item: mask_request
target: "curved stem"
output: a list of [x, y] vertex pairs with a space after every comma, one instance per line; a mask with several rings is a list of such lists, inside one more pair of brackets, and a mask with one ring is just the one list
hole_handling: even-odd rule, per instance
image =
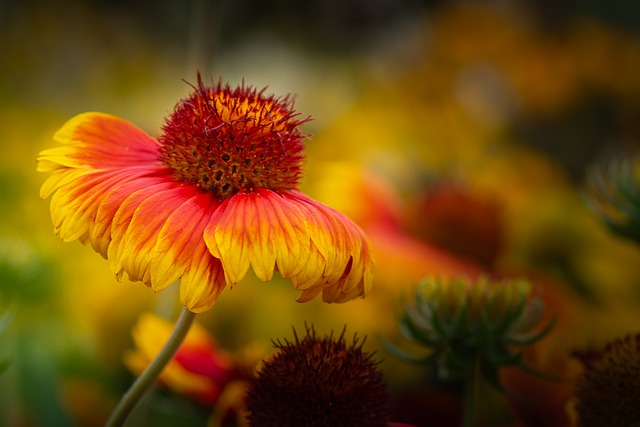
[[160, 351], [156, 357], [146, 369], [134, 382], [128, 390], [123, 396], [111, 415], [106, 425], [108, 427], [122, 426], [128, 417], [144, 396], [149, 390], [164, 368], [173, 357], [177, 351], [188, 332], [196, 316], [196, 314], [184, 308], [180, 314], [171, 336]]

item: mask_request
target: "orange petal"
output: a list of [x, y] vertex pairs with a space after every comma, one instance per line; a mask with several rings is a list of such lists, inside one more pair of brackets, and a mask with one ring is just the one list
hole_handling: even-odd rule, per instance
[[160, 231], [167, 219], [185, 200], [185, 188], [177, 183], [163, 182], [136, 191], [130, 195], [122, 202], [114, 216], [111, 229], [112, 241], [108, 249], [108, 258], [113, 272], [120, 275], [124, 270], [132, 281], [141, 281], [150, 286], [150, 277], [149, 264], [151, 260], [151, 254], [155, 246]]
[[[214, 403], [217, 398], [227, 370], [231, 370], [231, 363], [221, 351], [217, 349], [203, 326], [195, 321], [173, 359], [169, 362], [160, 375], [159, 380], [175, 391], [199, 398], [209, 404]], [[133, 373], [140, 374], [151, 362], [157, 355], [170, 336], [174, 326], [172, 322], [151, 313], [143, 313], [132, 331], [132, 335], [136, 349], [125, 353], [124, 362]], [[194, 353], [201, 353], [207, 362], [218, 363], [217, 368], [221, 369], [220, 378], [216, 378], [194, 370], [197, 366], [184, 365], [180, 360]], [[220, 379], [220, 383], [215, 382]]]
[[222, 262], [227, 280], [231, 284], [235, 284], [243, 278], [251, 264], [258, 278], [265, 281], [271, 280], [276, 264], [284, 278], [294, 274], [302, 269], [309, 255], [309, 240], [306, 231], [306, 224], [297, 207], [275, 192], [265, 189], [258, 189], [252, 192], [241, 192], [226, 200], [213, 215], [204, 233], [205, 241], [212, 254]]
[[205, 241], [213, 256], [220, 259], [224, 268], [227, 282], [233, 284], [242, 279], [251, 265], [261, 280], [269, 280], [276, 265], [282, 277], [291, 279], [295, 288], [304, 292], [299, 301], [309, 300], [321, 292], [325, 301], [340, 302], [365, 294], [371, 286], [373, 265], [366, 240], [361, 230], [351, 221], [334, 210], [314, 201], [298, 191], [276, 193], [266, 189], [257, 189], [252, 192], [239, 193], [224, 202], [211, 218], [204, 234]]
[[[316, 262], [320, 263], [324, 259], [323, 273], [310, 288], [323, 285], [323, 301], [328, 302], [344, 302], [359, 296], [365, 296], [370, 290], [373, 277], [374, 263], [366, 237], [360, 228], [343, 214], [310, 198], [299, 191], [293, 191], [285, 194], [288, 199], [298, 204], [303, 210], [308, 223], [310, 237], [320, 256], [316, 257]], [[295, 288], [299, 290], [302, 282], [308, 285], [310, 274], [321, 267], [310, 262], [307, 266], [307, 270], [298, 275], [291, 278]]]
[[89, 240], [94, 250], [107, 258], [108, 250], [112, 240], [112, 227], [113, 221], [118, 210], [126, 198], [137, 191], [154, 186], [167, 181], [167, 177], [159, 174], [152, 176], [148, 174], [140, 176], [136, 175], [133, 171], [123, 171], [119, 174], [124, 178], [114, 186], [103, 193], [103, 196], [96, 208], [95, 218], [90, 229]]
[[65, 145], [42, 151], [38, 158], [38, 171], [48, 171], [61, 168], [59, 167], [102, 169], [123, 168], [158, 163], [159, 143], [134, 125], [127, 121], [114, 116], [102, 113], [84, 113], [76, 116], [65, 123], [54, 135], [54, 140]]
[[185, 187], [182, 195], [187, 199], [169, 215], [159, 232], [155, 246], [151, 254], [150, 270], [154, 290], [158, 291], [170, 285], [178, 279], [190, 265], [194, 254], [198, 251], [203, 250], [208, 252], [202, 236], [206, 225], [217, 205], [211, 194], [199, 192], [196, 187]]
[[194, 187], [184, 188], [187, 200], [178, 207], [166, 220], [159, 232], [155, 246], [150, 256], [150, 274], [152, 286], [155, 291], [160, 291], [180, 278], [180, 294], [183, 305], [192, 311], [197, 312], [205, 311], [211, 307], [226, 284], [220, 261], [211, 255], [203, 239], [204, 230], [217, 206], [216, 202], [209, 193], [202, 193]]
[[[85, 244], [90, 238], [90, 232], [95, 226], [97, 213], [99, 206], [115, 189], [124, 184], [132, 181], [141, 186], [144, 181], [143, 177], [150, 172], [142, 169], [135, 172], [124, 170], [111, 170], [94, 172], [82, 175], [78, 177], [59, 189], [52, 197], [50, 209], [55, 232], [66, 242], [79, 239]], [[98, 251], [106, 257], [106, 251]]]

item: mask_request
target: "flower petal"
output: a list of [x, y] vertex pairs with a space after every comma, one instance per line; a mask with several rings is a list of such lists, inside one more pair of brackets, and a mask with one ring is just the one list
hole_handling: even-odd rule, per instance
[[158, 175], [167, 174], [168, 170], [158, 161], [159, 147], [157, 142], [131, 123], [117, 117], [100, 113], [83, 113], [68, 120], [53, 137], [63, 146], [42, 151], [38, 158], [37, 171], [55, 171], [41, 187], [41, 197], [46, 198], [55, 192], [51, 204], [51, 213], [55, 231], [64, 241], [79, 240], [84, 244], [90, 242], [95, 250], [105, 257], [111, 240], [110, 231], [111, 220], [115, 211], [109, 210], [109, 215], [100, 215], [105, 211], [104, 206], [117, 206], [131, 192], [145, 186]]
[[209, 309], [226, 285], [220, 261], [212, 256], [204, 242], [203, 237], [204, 229], [218, 204], [209, 193], [202, 193], [195, 187], [189, 187], [191, 194], [185, 189], [184, 196], [189, 198], [169, 216], [159, 232], [155, 246], [150, 256], [150, 274], [153, 291], [160, 291], [180, 278], [180, 294], [183, 305], [193, 312], [200, 312]]
[[203, 312], [211, 308], [219, 295], [226, 286], [225, 276], [223, 271], [221, 262], [215, 258], [207, 251], [199, 250], [193, 257], [190, 267], [185, 272], [181, 279], [180, 286], [180, 299], [182, 304], [189, 310], [196, 313]]
[[40, 192], [40, 197], [44, 199], [48, 198], [56, 189], [65, 186], [82, 176], [91, 173], [92, 171], [88, 169], [64, 169], [66, 170], [61, 170], [47, 178], [41, 187]]
[[114, 216], [111, 228], [112, 242], [108, 249], [108, 258], [113, 272], [120, 275], [124, 270], [132, 281], [141, 281], [148, 285], [151, 284], [149, 266], [159, 233], [167, 218], [189, 197], [189, 193], [184, 192], [191, 187], [185, 187], [180, 184], [169, 181], [158, 183], [136, 191], [129, 195], [120, 205]]
[[278, 193], [267, 189], [257, 189], [251, 192], [241, 192], [224, 201], [212, 217], [204, 233], [204, 239], [213, 256], [221, 260], [228, 283], [234, 284], [241, 280], [251, 265], [259, 279], [270, 280], [276, 265], [282, 277], [291, 279], [295, 288], [304, 292], [299, 301], [309, 300], [323, 291], [323, 300], [330, 302], [341, 302], [365, 294], [371, 287], [373, 264], [366, 240], [362, 232], [355, 224], [335, 210], [314, 201], [298, 191]]
[[251, 211], [247, 216], [246, 211], [251, 209], [251, 203], [247, 203], [246, 199], [250, 198], [250, 193], [239, 193], [229, 199], [225, 200], [211, 218], [209, 223], [205, 229], [204, 238], [206, 244], [212, 255], [221, 260], [224, 270], [227, 283], [234, 285], [242, 279], [248, 270], [251, 262], [251, 244], [249, 240], [252, 233], [251, 227], [256, 228], [255, 222], [247, 221], [246, 216], [255, 218]]
[[159, 291], [181, 278], [181, 300], [191, 311], [203, 311], [211, 306], [225, 285], [221, 262], [211, 255], [204, 242], [202, 234], [215, 207], [211, 195], [200, 192], [197, 187], [177, 182], [171, 177], [171, 171], [159, 161], [159, 144], [145, 133], [130, 123], [114, 116], [100, 113], [83, 113], [69, 120], [53, 137], [63, 146], [42, 151], [38, 159], [38, 171], [54, 171], [41, 187], [41, 195], [44, 199], [52, 194], [51, 213], [55, 230], [64, 241], [79, 240], [84, 244], [90, 243], [95, 250], [110, 261], [111, 268], [118, 277], [126, 272], [131, 280], [139, 280]]
[[[297, 289], [310, 289], [323, 284], [323, 302], [344, 302], [359, 296], [364, 296], [370, 291], [373, 277], [374, 263], [366, 238], [360, 228], [343, 214], [310, 198], [299, 191], [292, 191], [284, 194], [286, 198], [296, 203], [304, 212], [304, 216], [308, 223], [310, 238], [320, 256], [315, 257], [316, 263], [308, 262], [306, 271], [290, 278]], [[325, 260], [321, 276], [316, 274], [317, 282], [309, 287], [309, 280], [320, 267], [321, 260]]]
[[208, 251], [202, 237], [205, 227], [217, 204], [209, 193], [202, 193], [195, 187], [185, 187], [183, 191], [183, 197], [187, 199], [171, 213], [164, 223], [158, 235], [156, 244], [151, 253], [150, 271], [154, 290], [161, 290], [178, 280], [191, 263], [194, 253], [200, 250]]
[[108, 250], [112, 240], [112, 225], [116, 214], [125, 199], [135, 192], [150, 187], [163, 183], [167, 181], [167, 176], [160, 174], [147, 174], [139, 175], [132, 170], [122, 170], [117, 174], [123, 178], [114, 186], [107, 191], [103, 193], [98, 205], [95, 216], [90, 228], [89, 240], [94, 250], [107, 258]]
[[76, 116], [65, 123], [54, 135], [54, 140], [65, 145], [42, 151], [39, 156], [37, 170], [43, 172], [64, 168], [79, 168], [102, 169], [121, 168], [158, 163], [159, 144], [144, 132], [129, 122], [114, 116], [102, 113], [84, 113]]
[[301, 270], [309, 255], [309, 243], [305, 222], [298, 208], [275, 192], [265, 189], [257, 189], [252, 192], [241, 192], [226, 200], [216, 211], [204, 233], [204, 238], [211, 253], [222, 261], [228, 282], [233, 285], [242, 279], [251, 265], [259, 279], [266, 281], [271, 280], [276, 264], [284, 278], [294, 274]]
[[[138, 168], [134, 171], [111, 170], [103, 171], [97, 171], [79, 176], [56, 191], [51, 200], [50, 210], [55, 232], [66, 242], [79, 239], [85, 244], [90, 238], [89, 232], [95, 224], [98, 210], [100, 203], [111, 195], [115, 189], [124, 184], [132, 181], [139, 185], [143, 183], [145, 175], [149, 174], [148, 170]], [[99, 252], [106, 256], [106, 252]]]

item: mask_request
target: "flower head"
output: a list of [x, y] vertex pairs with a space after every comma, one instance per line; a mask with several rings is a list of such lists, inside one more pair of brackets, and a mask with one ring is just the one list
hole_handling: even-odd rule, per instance
[[[212, 405], [216, 402], [225, 386], [233, 380], [240, 378], [240, 373], [235, 365], [231, 356], [217, 347], [203, 326], [198, 323], [194, 323], [173, 359], [162, 372], [159, 379], [167, 387], [179, 393], [187, 395], [204, 404]], [[137, 349], [126, 352], [124, 360], [127, 367], [133, 372], [139, 375], [153, 359], [160, 350], [169, 337], [173, 329], [173, 323], [149, 312], [141, 315], [133, 330], [133, 339]]]
[[637, 386], [640, 382], [640, 333], [612, 341], [601, 351], [588, 351], [575, 353], [585, 367], [584, 373], [577, 386], [576, 397], [576, 411], [578, 415], [580, 426], [586, 427], [607, 425], [612, 427], [637, 425], [640, 418], [640, 410], [638, 404], [640, 397], [640, 390]]
[[586, 190], [586, 202], [591, 209], [611, 230], [636, 242], [640, 243], [640, 171], [639, 154], [623, 156], [611, 160], [605, 165], [593, 166], [587, 175]]
[[227, 86], [206, 87], [200, 82], [194, 93], [179, 104], [163, 126], [163, 133], [158, 139], [161, 145], [161, 161], [171, 169], [176, 180], [188, 182], [216, 195], [219, 200], [223, 200], [244, 190], [251, 191], [256, 188], [267, 188], [275, 191], [296, 189], [301, 172], [304, 146], [302, 140], [306, 137], [297, 127], [307, 120], [298, 120], [289, 97], [281, 99], [264, 95], [264, 90], [259, 92], [253, 88], [241, 86], [234, 89]]
[[469, 373], [479, 363], [484, 377], [494, 385], [499, 386], [498, 369], [503, 366], [514, 365], [529, 369], [522, 364], [522, 351], [513, 351], [512, 347], [521, 347], [539, 340], [552, 328], [553, 322], [542, 330], [538, 328], [544, 309], [542, 300], [533, 295], [532, 285], [526, 280], [508, 280], [496, 281], [481, 277], [474, 281], [463, 278], [454, 278], [446, 281], [435, 278], [425, 280], [417, 287], [414, 304], [406, 304], [400, 321], [401, 331], [407, 339], [430, 349], [430, 353], [424, 357], [408, 355], [392, 346], [388, 348], [401, 357], [411, 361], [435, 364], [441, 379], [445, 380], [461, 378]]
[[490, 268], [494, 265], [500, 254], [503, 247], [504, 222], [497, 202], [474, 191], [465, 183], [452, 180], [443, 180], [429, 185], [416, 199], [409, 215], [409, 227], [413, 233], [423, 239], [464, 259], [470, 260]]
[[294, 330], [295, 342], [274, 342], [278, 351], [270, 360], [266, 361], [248, 391], [247, 400], [248, 420], [252, 426], [337, 426], [386, 426], [389, 414], [387, 389], [381, 373], [371, 355], [362, 351], [363, 341], [359, 341], [355, 335], [350, 346], [345, 339], [345, 329], [336, 340], [333, 335], [323, 338], [317, 337], [313, 328], [307, 328], [305, 337], [300, 340]]
[[158, 292], [180, 279], [180, 300], [190, 311], [201, 312], [211, 307], [224, 287], [239, 282], [252, 266], [258, 278], [268, 282], [276, 271], [303, 292], [298, 301], [307, 301], [321, 293], [325, 302], [343, 302], [366, 294], [371, 286], [373, 262], [364, 233], [344, 215], [311, 199], [297, 189], [301, 168], [305, 136], [298, 128], [305, 120], [298, 119], [291, 98], [277, 98], [243, 85], [234, 89], [220, 83], [208, 87], [199, 79], [193, 93], [178, 104], [163, 126], [163, 132], [157, 140], [123, 119], [100, 113], [83, 113], [69, 120], [53, 137], [63, 146], [40, 152], [38, 170], [53, 173], [41, 187], [41, 197], [51, 197], [51, 214], [55, 231], [65, 241], [77, 240], [92, 247], [109, 261], [112, 271], [119, 277], [126, 273], [131, 281], [141, 281]]

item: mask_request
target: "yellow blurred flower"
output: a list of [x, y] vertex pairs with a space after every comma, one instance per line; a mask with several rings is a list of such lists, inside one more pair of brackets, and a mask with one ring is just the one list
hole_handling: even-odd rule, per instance
[[[211, 406], [216, 402], [226, 385], [233, 380], [240, 378], [240, 374], [235, 366], [231, 355], [217, 347], [207, 331], [203, 326], [196, 322], [192, 326], [185, 339], [172, 360], [161, 373], [159, 379], [165, 386], [177, 392], [194, 398], [200, 402]], [[141, 314], [133, 330], [132, 335], [136, 349], [126, 353], [124, 359], [126, 365], [136, 375], [140, 374], [152, 361], [170, 336], [174, 326], [172, 322], [150, 312]]]

